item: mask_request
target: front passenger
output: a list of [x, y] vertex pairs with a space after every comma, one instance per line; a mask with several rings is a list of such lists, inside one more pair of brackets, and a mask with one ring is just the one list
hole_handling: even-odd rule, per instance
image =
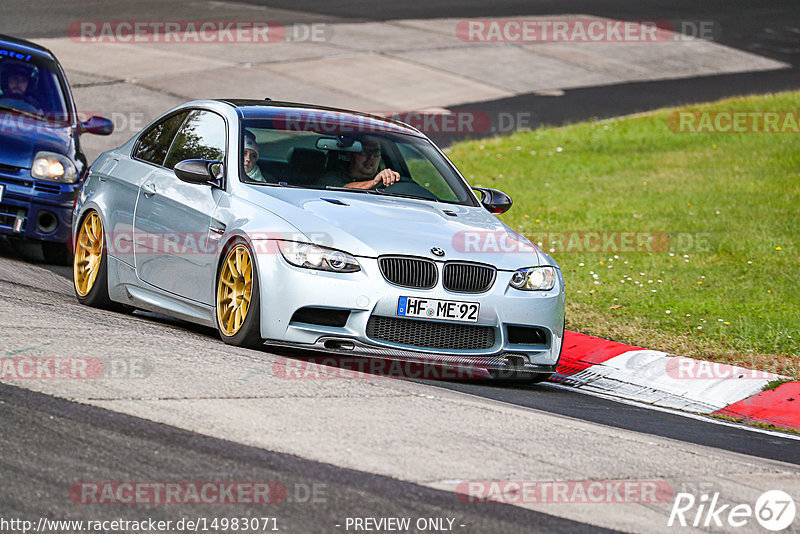
[[246, 175], [250, 180], [267, 183], [258, 165], [259, 153], [258, 146], [254, 134], [246, 129], [245, 134], [243, 160], [243, 164]]

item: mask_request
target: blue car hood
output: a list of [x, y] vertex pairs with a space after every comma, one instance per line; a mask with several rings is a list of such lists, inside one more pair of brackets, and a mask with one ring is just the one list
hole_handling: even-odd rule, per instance
[[73, 131], [71, 126], [55, 126], [39, 121], [0, 111], [0, 163], [11, 166], [28, 169], [30, 168], [35, 154], [40, 151], [48, 151], [66, 155], [72, 153]]

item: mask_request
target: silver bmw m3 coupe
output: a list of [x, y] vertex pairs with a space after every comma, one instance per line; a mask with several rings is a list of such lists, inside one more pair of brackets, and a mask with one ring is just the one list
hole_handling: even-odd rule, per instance
[[511, 208], [511, 198], [498, 190], [470, 187], [450, 160], [423, 134], [406, 124], [355, 112], [283, 102], [240, 100], [191, 101], [164, 114], [119, 148], [105, 152], [94, 162], [76, 203], [73, 220], [75, 292], [79, 301], [90, 306], [149, 310], [216, 328], [224, 342], [241, 346], [288, 346], [344, 355], [355, 355], [483, 369], [487, 376], [511, 376], [540, 382], [553, 373], [561, 352], [564, 328], [565, 294], [562, 273], [554, 260], [495, 216]]

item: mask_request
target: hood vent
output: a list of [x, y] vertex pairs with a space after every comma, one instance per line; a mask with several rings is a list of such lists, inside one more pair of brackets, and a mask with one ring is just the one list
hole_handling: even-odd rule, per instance
[[349, 205], [339, 199], [333, 198], [321, 198], [321, 200], [325, 201], [332, 204], [344, 206], [348, 206]]

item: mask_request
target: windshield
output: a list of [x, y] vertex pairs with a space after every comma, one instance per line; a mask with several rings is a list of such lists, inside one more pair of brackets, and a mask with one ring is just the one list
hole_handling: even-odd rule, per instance
[[59, 122], [66, 122], [69, 118], [66, 102], [55, 66], [28, 56], [22, 60], [12, 58], [5, 56], [0, 56], [0, 110], [11, 110], [20, 112], [27, 116]]
[[350, 128], [343, 132], [330, 132], [300, 131], [276, 128], [274, 122], [259, 120], [244, 120], [241, 135], [243, 159], [240, 175], [244, 182], [256, 184], [290, 186], [315, 189], [344, 189], [360, 192], [417, 198], [434, 201], [475, 206], [475, 200], [469, 189], [448, 160], [425, 138], [387, 131], [354, 131]]

